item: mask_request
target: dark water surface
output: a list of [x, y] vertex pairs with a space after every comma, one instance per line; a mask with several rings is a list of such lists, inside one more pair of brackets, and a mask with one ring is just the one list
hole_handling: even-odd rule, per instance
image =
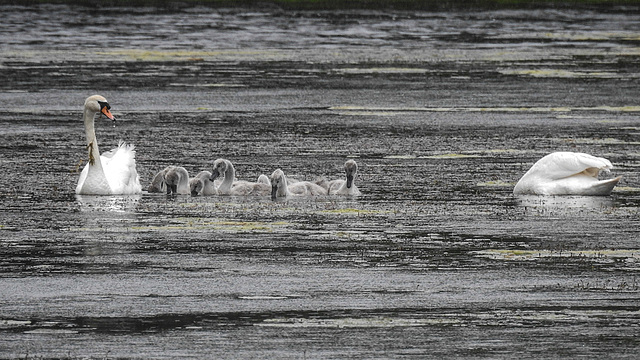
[[[421, 13], [354, 11], [284, 13], [275, 9], [237, 10], [187, 9], [174, 13], [152, 9], [46, 7], [0, 7], [0, 184], [0, 358], [461, 358], [636, 358], [640, 347], [640, 25], [636, 8], [589, 11], [559, 10]], [[356, 181], [363, 195], [354, 199], [330, 196], [273, 202], [267, 198], [165, 196], [103, 197], [77, 196], [73, 193], [86, 152], [81, 119], [84, 99], [97, 92], [107, 97], [119, 122], [114, 129], [106, 119], [96, 124], [103, 152], [123, 139], [136, 145], [138, 170], [145, 188], [154, 173], [168, 165], [182, 165], [194, 175], [222, 156], [234, 162], [238, 178], [250, 180], [279, 168], [300, 179], [341, 178], [343, 161], [352, 157], [360, 164]], [[578, 151], [606, 157], [616, 166], [610, 175], [624, 178], [610, 197], [515, 197], [510, 193], [516, 181], [537, 159], [552, 151]]]

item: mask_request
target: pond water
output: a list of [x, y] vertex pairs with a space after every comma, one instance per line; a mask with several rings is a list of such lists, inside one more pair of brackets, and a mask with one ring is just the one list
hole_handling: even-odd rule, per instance
[[[371, 11], [286, 12], [276, 9], [225, 9], [81, 8], [65, 6], [3, 7], [0, 28], [0, 202], [0, 358], [494, 358], [637, 357], [640, 323], [640, 24], [636, 8], [561, 10], [555, 9], [416, 13]], [[273, 201], [268, 197], [198, 197], [149, 194], [105, 197], [77, 196], [73, 192], [86, 157], [82, 115], [83, 100], [96, 92], [107, 97], [118, 120], [116, 128], [108, 120], [97, 121], [97, 137], [104, 152], [123, 140], [135, 144], [138, 173], [145, 188], [155, 173], [169, 165], [182, 165], [192, 174], [209, 169], [216, 158], [232, 160], [239, 179], [253, 180], [278, 168], [299, 179], [341, 178], [344, 161], [354, 158], [360, 167], [355, 181], [364, 195], [356, 197], [324, 196]], [[511, 192], [516, 182], [536, 160], [553, 151], [578, 151], [608, 158], [615, 168], [603, 177], [624, 176], [609, 197], [514, 197]]]

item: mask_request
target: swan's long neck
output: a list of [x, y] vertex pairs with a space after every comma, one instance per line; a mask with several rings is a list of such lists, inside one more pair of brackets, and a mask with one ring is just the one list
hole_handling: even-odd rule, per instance
[[230, 161], [226, 161], [226, 165], [225, 177], [223, 181], [218, 188], [218, 191], [221, 193], [226, 194], [230, 192], [233, 182], [235, 178], [235, 171], [234, 167]]
[[101, 169], [102, 169], [102, 165], [100, 161], [100, 155], [97, 141], [95, 133], [94, 118], [95, 114], [90, 110], [85, 108], [84, 115], [85, 133], [86, 131], [87, 148], [89, 152], [89, 165]]
[[111, 194], [112, 189], [105, 175], [101, 161], [94, 127], [94, 113], [91, 111], [85, 108], [84, 113], [84, 119], [86, 135], [89, 160], [87, 167], [87, 173], [79, 189], [77, 189], [78, 193], [83, 194], [104, 195]]
[[288, 182], [286, 177], [283, 173], [281, 180], [280, 184], [279, 184], [277, 196], [280, 197], [287, 197], [291, 195], [291, 194], [288, 188]]

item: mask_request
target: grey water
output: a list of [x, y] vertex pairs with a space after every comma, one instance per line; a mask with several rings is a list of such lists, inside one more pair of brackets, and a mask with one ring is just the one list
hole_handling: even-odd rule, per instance
[[[342, 11], [285, 11], [267, 6], [252, 9], [84, 7], [43, 5], [0, 7], [0, 200], [0, 358], [575, 358], [636, 358], [640, 343], [640, 103], [640, 24], [637, 7], [561, 9], [418, 12], [360, 10]], [[83, 99], [96, 92], [107, 97], [118, 120], [116, 128], [106, 118], [97, 122], [97, 137], [104, 152], [123, 140], [135, 144], [138, 173], [145, 188], [155, 173], [169, 165], [182, 165], [192, 174], [209, 169], [217, 157], [233, 161], [239, 179], [253, 180], [278, 168], [299, 179], [341, 178], [346, 159], [358, 161], [357, 184], [364, 195], [356, 197], [322, 196], [273, 202], [267, 197], [198, 197], [149, 194], [105, 197], [75, 196], [74, 189], [86, 157], [82, 112]], [[516, 182], [536, 160], [553, 151], [585, 152], [611, 159], [615, 169], [602, 177], [624, 176], [609, 197], [514, 197], [511, 192]]]

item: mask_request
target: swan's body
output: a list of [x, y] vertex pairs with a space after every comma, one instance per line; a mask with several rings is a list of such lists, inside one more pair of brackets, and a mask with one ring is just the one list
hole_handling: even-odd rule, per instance
[[312, 196], [325, 195], [327, 194], [326, 189], [319, 185], [315, 183], [307, 181], [299, 181], [288, 186], [289, 191], [294, 195], [305, 196]]
[[166, 169], [165, 178], [165, 182], [167, 190], [167, 194], [179, 194], [186, 195], [191, 193], [189, 181], [189, 176], [187, 170], [183, 167], [170, 167]]
[[98, 94], [86, 99], [84, 106], [84, 121], [87, 144], [89, 152], [89, 162], [82, 171], [76, 189], [76, 194], [89, 195], [119, 195], [140, 194], [142, 190], [136, 168], [134, 146], [120, 142], [117, 148], [100, 155], [95, 132], [95, 114], [102, 113], [115, 122], [115, 117], [111, 114], [109, 105], [106, 99]]
[[333, 180], [328, 183], [328, 193], [334, 195], [348, 195], [350, 196], [361, 195], [361, 193], [355, 184], [355, 177], [357, 173], [357, 163], [353, 160], [349, 160], [345, 163], [344, 167], [346, 175], [346, 180], [343, 179]]
[[325, 189], [325, 193], [327, 194], [330, 192], [328, 192], [330, 184], [330, 182], [325, 178], [327, 177], [318, 177], [317, 179], [312, 182], [320, 186], [324, 189]]
[[271, 183], [268, 176], [264, 174], [262, 174], [258, 177], [257, 182], [259, 183], [263, 183], [268, 185], [271, 186]]
[[327, 190], [317, 184], [306, 181], [299, 181], [290, 185], [282, 169], [278, 169], [271, 175], [270, 180], [272, 189], [271, 194], [272, 199], [274, 200], [279, 197], [298, 196], [308, 196], [325, 195]]
[[231, 191], [231, 195], [240, 196], [266, 196], [270, 195], [271, 191], [271, 185], [260, 182], [237, 181], [233, 185]]
[[257, 182], [239, 181], [235, 181], [232, 186], [231, 191], [233, 195], [242, 196], [267, 196], [271, 194], [271, 184], [269, 179], [266, 175], [262, 174], [258, 177]]
[[519, 195], [527, 194], [536, 195], [609, 195], [621, 177], [605, 180], [598, 180], [598, 175], [601, 170], [608, 172], [613, 166], [609, 160], [583, 153], [563, 152], [556, 152], [545, 156], [536, 162], [518, 182], [514, 188], [513, 193]]
[[219, 177], [224, 177], [222, 183], [217, 187], [218, 195], [244, 196], [255, 195], [260, 196], [265, 195], [269, 195], [271, 189], [270, 185], [259, 182], [237, 181], [235, 179], [235, 169], [233, 165], [229, 160], [223, 159], [218, 159], [214, 161], [211, 179], [213, 180]]

